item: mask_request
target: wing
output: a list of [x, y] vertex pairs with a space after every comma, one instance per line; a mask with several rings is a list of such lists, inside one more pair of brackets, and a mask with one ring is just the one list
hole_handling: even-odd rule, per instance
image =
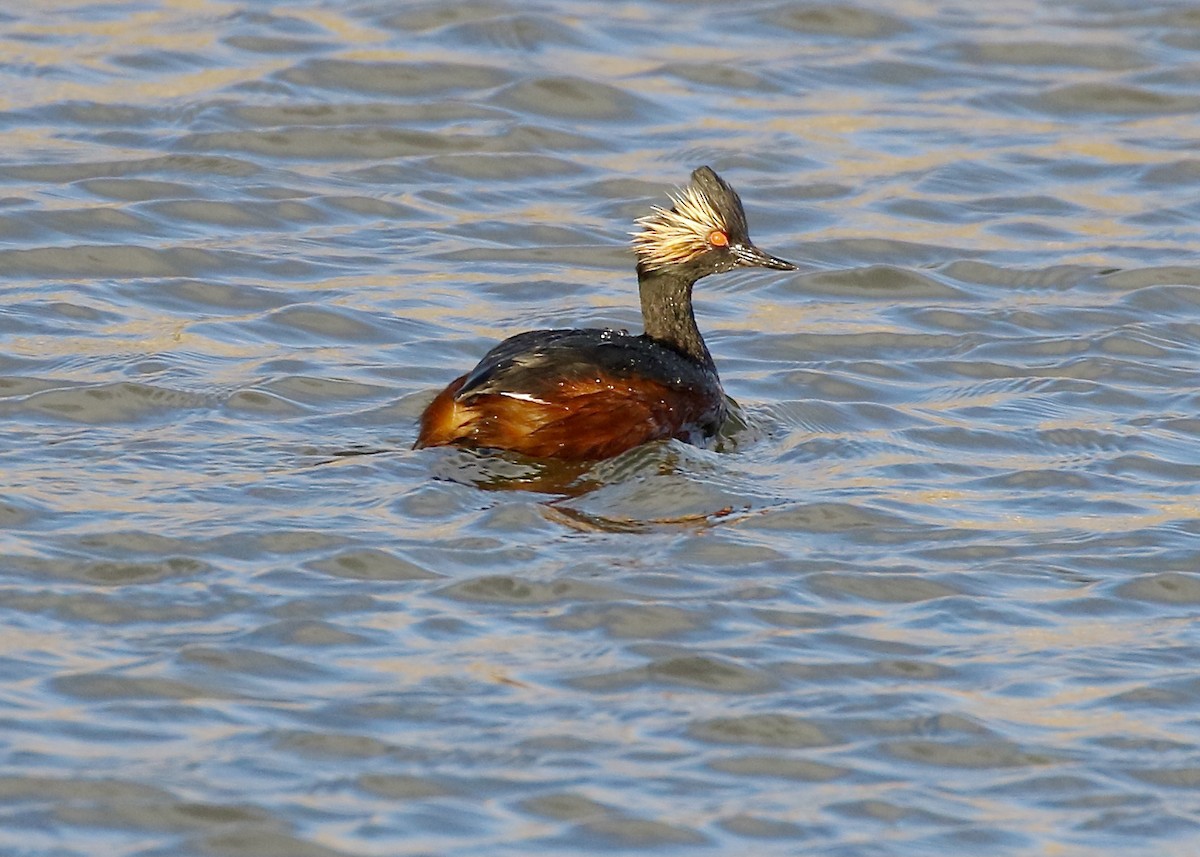
[[476, 395], [491, 393], [537, 395], [564, 381], [585, 381], [602, 375], [619, 380], [631, 377], [652, 379], [672, 390], [697, 392], [720, 386], [714, 374], [681, 353], [643, 335], [632, 335], [625, 331], [606, 329], [561, 329], [531, 331], [511, 337], [490, 350], [465, 377], [455, 399], [462, 401]]
[[635, 368], [641, 355], [642, 337], [632, 336], [626, 332], [603, 329], [553, 329], [529, 331], [506, 339], [486, 354], [472, 371], [467, 374], [456, 398], [461, 401], [478, 394], [495, 393], [536, 395], [537, 390], [546, 388], [548, 379], [563, 380], [584, 378], [595, 373], [596, 368], [605, 369], [616, 374], [630, 374]]

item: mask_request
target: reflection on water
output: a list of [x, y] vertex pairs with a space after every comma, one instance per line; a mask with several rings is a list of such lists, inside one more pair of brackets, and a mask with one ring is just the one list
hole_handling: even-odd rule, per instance
[[[703, 853], [1190, 855], [1200, 837], [1196, 610], [1200, 607], [1198, 193], [1195, 73], [1200, 19], [1187, 3], [895, 3], [883, 10], [838, 3], [311, 3], [298, 4], [34, 4], [0, 13], [0, 121], [7, 145], [0, 159], [0, 414], [3, 431], [0, 853], [257, 855]], [[742, 190], [757, 240], [806, 266], [788, 277], [702, 281], [697, 311], [738, 414], [712, 449], [654, 444], [597, 465], [572, 467], [446, 449], [411, 451], [417, 415], [431, 396], [506, 334], [538, 326], [639, 326], [626, 230], [700, 163], [710, 163]]]

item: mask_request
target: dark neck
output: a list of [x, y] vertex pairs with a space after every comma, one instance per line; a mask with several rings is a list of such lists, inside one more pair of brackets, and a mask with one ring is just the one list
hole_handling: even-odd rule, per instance
[[660, 269], [648, 271], [638, 264], [638, 275], [641, 305], [645, 334], [652, 339], [683, 353], [707, 368], [715, 371], [715, 366], [696, 324], [692, 302], [692, 290], [696, 277], [690, 272]]

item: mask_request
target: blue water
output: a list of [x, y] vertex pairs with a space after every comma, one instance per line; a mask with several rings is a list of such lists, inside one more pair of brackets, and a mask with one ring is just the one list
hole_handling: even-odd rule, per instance
[[[1200, 854], [1200, 358], [1199, 16], [1191, 4], [1082, 2], [831, 4], [674, 2], [144, 3], [29, 4], [0, 11], [0, 433], [0, 854], [262, 857], [650, 854], [1132, 857]], [[698, 164], [710, 164], [741, 191], [756, 243], [802, 270], [734, 273], [697, 286], [697, 314], [737, 412], [711, 449], [658, 443], [579, 471], [450, 449], [411, 451], [421, 408], [503, 336], [543, 326], [640, 327], [627, 232]]]

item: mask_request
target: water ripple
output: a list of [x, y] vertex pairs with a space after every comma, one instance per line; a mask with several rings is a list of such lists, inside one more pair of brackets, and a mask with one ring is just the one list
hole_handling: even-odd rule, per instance
[[[6, 737], [0, 852], [128, 855], [591, 854], [611, 851], [877, 855], [1188, 854], [1197, 838], [1197, 604], [1200, 270], [1195, 257], [1197, 12], [1166, 0], [1145, 5], [752, 3], [524, 4], [501, 1], [315, 3], [214, 14], [181, 3], [33, 5], [0, 13], [6, 152], [0, 160], [0, 416], [0, 569], [0, 717]], [[657, 443], [595, 465], [558, 465], [457, 449], [411, 450], [417, 417], [432, 395], [504, 334], [539, 326], [640, 324], [626, 231], [699, 163], [710, 163], [740, 189], [756, 242], [802, 267], [791, 275], [733, 274], [697, 285], [697, 313], [733, 402], [731, 420], [709, 448]]]

